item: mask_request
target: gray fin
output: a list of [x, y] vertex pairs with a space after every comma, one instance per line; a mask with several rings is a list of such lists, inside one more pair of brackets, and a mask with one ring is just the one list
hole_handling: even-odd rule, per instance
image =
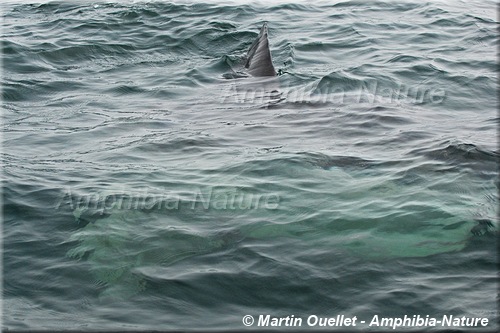
[[249, 74], [256, 76], [276, 76], [276, 72], [273, 65], [270, 51], [269, 47], [267, 23], [264, 23], [257, 38], [253, 43], [248, 52], [247, 56], [247, 60], [245, 66], [248, 70]]

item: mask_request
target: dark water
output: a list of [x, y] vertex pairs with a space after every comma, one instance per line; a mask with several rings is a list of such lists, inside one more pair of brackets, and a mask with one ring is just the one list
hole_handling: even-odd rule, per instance
[[[365, 329], [374, 314], [387, 317], [452, 315], [489, 318], [488, 331], [497, 329], [497, 284], [498, 172], [496, 50], [496, 2], [392, 2], [348, 1], [329, 4], [281, 3], [255, 4], [132, 2], [5, 3], [1, 5], [3, 20], [3, 329], [157, 329], [243, 329], [243, 315], [307, 316], [356, 316], [367, 323], [356, 328]], [[269, 21], [271, 52], [279, 75], [276, 79], [228, 78], [241, 64], [263, 21]], [[470, 232], [479, 219], [489, 220], [494, 227], [481, 229], [476, 237]]]

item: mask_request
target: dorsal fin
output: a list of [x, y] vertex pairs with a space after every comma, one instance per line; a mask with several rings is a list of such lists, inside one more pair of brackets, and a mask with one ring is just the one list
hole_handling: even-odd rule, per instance
[[254, 76], [275, 76], [276, 74], [272, 61], [272, 59], [269, 47], [267, 23], [264, 23], [257, 38], [253, 43], [248, 52], [247, 56], [247, 60], [245, 66], [250, 74]]

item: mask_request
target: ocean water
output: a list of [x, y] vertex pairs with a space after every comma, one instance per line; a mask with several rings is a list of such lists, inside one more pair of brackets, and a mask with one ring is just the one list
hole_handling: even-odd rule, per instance
[[[365, 330], [374, 315], [388, 317], [453, 315], [489, 319], [489, 325], [476, 330], [498, 330], [497, 289], [498, 182], [497, 5], [494, 1], [417, 1], [243, 2], [10, 2], [2, 3], [3, 209], [3, 330], [46, 330], [243, 330], [243, 316], [253, 315], [255, 330], [259, 315], [304, 318], [303, 330], [310, 315], [356, 317], [367, 322], [352, 329]], [[268, 22], [270, 47], [278, 76], [274, 78], [239, 77], [245, 57], [263, 22]], [[492, 222], [473, 235], [479, 219]]]

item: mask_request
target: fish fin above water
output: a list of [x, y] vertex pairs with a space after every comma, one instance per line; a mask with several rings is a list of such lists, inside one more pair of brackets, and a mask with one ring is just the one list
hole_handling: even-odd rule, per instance
[[274, 67], [272, 61], [271, 53], [269, 47], [268, 34], [268, 30], [267, 23], [264, 23], [256, 40], [254, 41], [247, 54], [247, 58], [245, 66], [250, 74], [254, 76], [276, 76], [276, 72]]

